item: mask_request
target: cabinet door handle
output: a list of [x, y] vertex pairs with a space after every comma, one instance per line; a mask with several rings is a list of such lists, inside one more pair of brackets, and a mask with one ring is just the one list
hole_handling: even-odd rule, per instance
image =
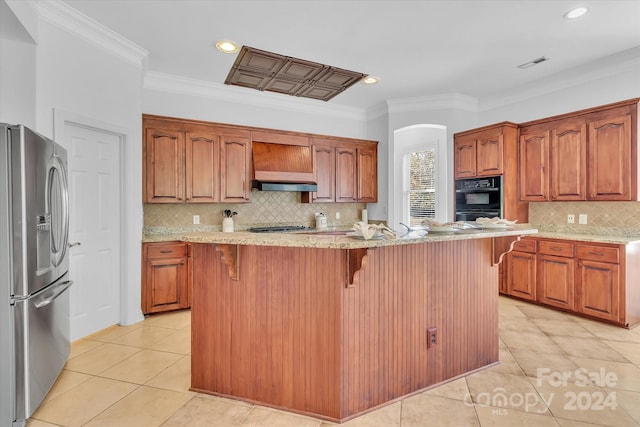
[[165, 254], [173, 253], [173, 250], [161, 250], [160, 253]]
[[185, 264], [185, 260], [181, 260], [181, 263], [179, 264], [184, 265]]
[[604, 256], [604, 252], [601, 252], [589, 251], [590, 256], [591, 255], [600, 256]]

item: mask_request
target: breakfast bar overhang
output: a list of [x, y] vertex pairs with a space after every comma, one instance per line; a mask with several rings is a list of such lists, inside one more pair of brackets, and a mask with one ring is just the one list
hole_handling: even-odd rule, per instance
[[534, 229], [519, 227], [512, 230], [450, 235], [432, 235], [410, 240], [355, 240], [345, 236], [288, 234], [258, 236], [247, 233], [216, 233], [184, 236], [183, 240], [192, 242], [192, 390], [252, 402], [337, 422], [341, 422], [411, 394], [489, 366], [498, 362], [498, 258], [522, 235], [536, 233]]

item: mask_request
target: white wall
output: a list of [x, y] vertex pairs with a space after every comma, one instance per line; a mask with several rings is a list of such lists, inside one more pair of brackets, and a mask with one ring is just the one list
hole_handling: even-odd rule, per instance
[[[36, 45], [31, 33], [20, 21], [14, 12], [4, 0], [0, 0], [0, 23], [2, 27], [0, 31], [0, 122], [15, 124], [23, 124], [31, 128], [35, 128], [36, 92]], [[22, 9], [22, 14], [29, 23], [36, 19], [34, 11], [27, 7]], [[23, 4], [14, 2], [13, 6], [20, 8]], [[31, 12], [31, 16], [27, 15]]]
[[28, 43], [4, 39], [0, 39], [0, 122], [14, 124], [23, 124], [31, 128], [35, 128], [36, 121], [35, 114], [36, 99], [35, 68], [36, 57], [35, 52], [37, 46]]
[[[393, 131], [416, 124], [432, 124], [446, 126], [447, 130], [447, 154], [446, 158], [448, 174], [450, 178], [447, 182], [447, 187], [446, 192], [449, 196], [448, 202], [448, 206], [453, 206], [453, 197], [454, 193], [453, 184], [453, 134], [465, 130], [471, 129], [477, 127], [477, 113], [468, 108], [440, 108], [436, 109], [426, 108], [420, 110], [406, 111], [389, 113], [389, 152], [393, 153]], [[392, 159], [386, 158], [385, 165], [390, 171]], [[454, 214], [451, 219], [453, 220]]]
[[83, 117], [124, 130], [126, 139], [123, 147], [124, 199], [123, 210], [127, 216], [122, 222], [123, 229], [122, 278], [122, 324], [129, 324], [142, 319], [140, 304], [140, 263], [142, 222], [143, 218], [141, 196], [142, 183], [141, 174], [142, 161], [141, 132], [142, 97], [142, 69], [115, 56], [45, 21], [41, 21], [39, 29], [40, 44], [37, 49], [36, 85], [37, 89], [36, 129], [45, 135], [53, 137], [54, 109], [60, 109], [76, 117]]
[[[597, 69], [584, 71], [576, 70], [569, 74], [565, 73], [552, 79], [546, 79], [521, 89], [520, 91], [480, 102], [480, 111], [478, 117], [478, 124], [482, 126], [502, 121], [523, 122], [534, 120], [633, 98], [640, 97], [640, 57], [631, 55], [627, 58], [620, 59], [618, 54], [618, 63], [608, 69], [605, 63], [602, 70]], [[634, 51], [633, 55], [639, 54]]]
[[[358, 138], [366, 138], [366, 128], [364, 118], [364, 113], [359, 114], [346, 108], [343, 115], [340, 109], [332, 111], [330, 104], [322, 104], [319, 109], [302, 100], [297, 105], [294, 98], [289, 102], [287, 95], [275, 95], [255, 92], [259, 95], [267, 97], [274, 96], [287, 98], [285, 102], [264, 103], [255, 105], [218, 99], [204, 95], [200, 96], [188, 95], [145, 88], [143, 94], [143, 112], [149, 114], [185, 118], [224, 123], [286, 130], [328, 135]], [[311, 101], [315, 103], [320, 101]]]
[[367, 205], [368, 213], [369, 220], [385, 221], [388, 219], [389, 201], [389, 190], [388, 186], [389, 178], [389, 166], [387, 160], [389, 157], [389, 118], [385, 105], [384, 112], [374, 118], [367, 121], [367, 137], [365, 138], [378, 141], [378, 203], [370, 203]]

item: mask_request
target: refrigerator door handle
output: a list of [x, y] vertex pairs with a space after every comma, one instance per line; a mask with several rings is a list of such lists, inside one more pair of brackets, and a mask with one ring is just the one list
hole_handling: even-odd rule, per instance
[[53, 258], [53, 265], [57, 267], [61, 264], [65, 257], [68, 248], [69, 226], [69, 202], [68, 185], [64, 162], [60, 157], [54, 154], [50, 160], [49, 169], [47, 176], [47, 185], [46, 206], [47, 212], [51, 217], [51, 250]]
[[57, 298], [65, 292], [74, 282], [69, 280], [56, 285], [50, 290], [37, 297], [34, 301], [34, 306], [38, 309], [46, 306], [50, 304]]

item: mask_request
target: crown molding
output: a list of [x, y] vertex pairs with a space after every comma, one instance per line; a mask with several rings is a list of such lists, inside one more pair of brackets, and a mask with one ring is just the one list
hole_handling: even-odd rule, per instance
[[478, 112], [478, 100], [473, 97], [458, 93], [449, 93], [419, 97], [398, 99], [391, 99], [387, 100], [389, 114], [413, 111], [452, 109], [474, 112]]
[[389, 114], [389, 110], [388, 106], [386, 102], [382, 102], [367, 109], [367, 120], [373, 120], [384, 116]]
[[58, 27], [75, 35], [91, 44], [97, 46], [139, 68], [144, 69], [149, 52], [143, 48], [125, 38], [103, 25], [78, 11], [64, 2], [59, 0], [45, 0], [37, 3], [37, 11], [40, 18]]
[[232, 86], [153, 71], [146, 71], [143, 81], [143, 90], [149, 90], [218, 100], [259, 107], [274, 108], [281, 110], [310, 113], [362, 121], [366, 121], [366, 111], [363, 109], [326, 103], [319, 104], [320, 101], [315, 101], [266, 92], [260, 92], [250, 89]]
[[640, 72], [640, 46], [638, 46], [574, 68], [536, 81], [504, 93], [490, 96], [481, 100], [479, 112], [487, 111], [520, 102], [591, 82], [596, 80], [621, 74], [630, 71]]

